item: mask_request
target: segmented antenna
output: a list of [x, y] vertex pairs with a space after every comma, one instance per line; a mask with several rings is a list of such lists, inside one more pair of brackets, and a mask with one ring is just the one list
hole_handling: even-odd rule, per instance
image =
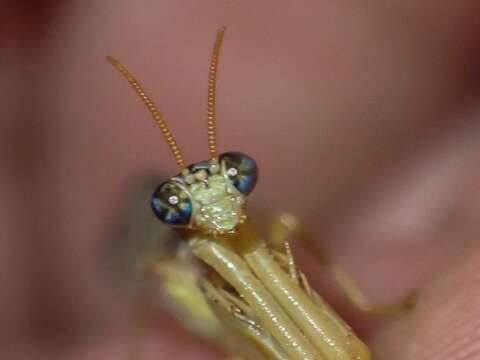
[[162, 115], [156, 106], [133, 75], [125, 66], [115, 59], [107, 55], [107, 61], [117, 69], [127, 80], [146, 106], [160, 129], [180, 169], [186, 168], [186, 166], [181, 151], [164, 120]]
[[207, 125], [208, 143], [210, 158], [215, 160], [217, 156], [216, 141], [216, 93], [217, 71], [221, 46], [226, 28], [223, 27], [218, 30], [215, 43], [213, 49], [209, 68], [208, 87], [207, 110]]

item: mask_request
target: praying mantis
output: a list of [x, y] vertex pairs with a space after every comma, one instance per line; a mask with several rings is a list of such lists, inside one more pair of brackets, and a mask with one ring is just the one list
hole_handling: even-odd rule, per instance
[[[290, 247], [290, 238], [305, 239], [304, 243], [313, 246], [301, 228], [299, 221], [292, 214], [282, 213], [270, 225], [266, 239], [260, 235], [247, 215], [246, 200], [255, 187], [258, 175], [258, 167], [254, 159], [241, 152], [217, 153], [216, 134], [216, 94], [217, 70], [225, 28], [221, 28], [217, 33], [209, 68], [207, 108], [207, 127], [209, 159], [187, 166], [180, 149], [159, 110], [132, 73], [116, 59], [107, 57], [111, 65], [123, 75], [146, 106], [162, 133], [180, 170], [179, 174], [162, 183], [155, 189], [151, 201], [152, 210], [160, 221], [173, 229], [182, 240], [178, 243], [169, 259], [159, 259], [154, 256], [148, 265], [148, 273], [158, 280], [173, 310], [189, 329], [221, 346], [225, 353], [238, 359], [292, 360], [309, 359], [338, 360], [370, 360], [369, 348], [310, 285], [306, 275], [299, 270]], [[330, 274], [354, 305], [365, 311], [385, 313], [396, 312], [411, 306], [411, 299], [396, 305], [381, 307], [372, 306], [342, 269], [333, 264], [324, 253], [318, 253], [326, 271]], [[320, 251], [312, 246], [313, 251]]]

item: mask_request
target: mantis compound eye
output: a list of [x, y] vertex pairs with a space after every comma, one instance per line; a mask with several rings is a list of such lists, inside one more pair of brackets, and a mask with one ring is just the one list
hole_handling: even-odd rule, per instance
[[227, 177], [228, 177], [234, 187], [240, 192], [245, 195], [248, 195], [254, 188], [256, 184], [258, 175], [258, 168], [255, 161], [251, 157], [239, 152], [229, 152], [221, 155], [219, 159], [223, 173]]
[[156, 216], [163, 222], [168, 225], [185, 227], [189, 225], [190, 223], [192, 212], [192, 202], [188, 195], [180, 185], [173, 181], [169, 181], [161, 184], [155, 191], [152, 196], [151, 202], [151, 206]]

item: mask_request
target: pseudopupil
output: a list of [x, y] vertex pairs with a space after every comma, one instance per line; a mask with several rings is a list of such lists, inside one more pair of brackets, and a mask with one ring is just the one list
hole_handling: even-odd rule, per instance
[[220, 161], [224, 166], [227, 175], [236, 189], [247, 196], [255, 187], [258, 175], [258, 169], [255, 161], [251, 157], [239, 152], [228, 152], [230, 153], [225, 153], [220, 156]]
[[163, 222], [169, 225], [178, 226], [185, 226], [189, 225], [192, 212], [192, 203], [185, 191], [176, 183], [170, 181], [160, 185], [153, 193], [151, 203], [152, 209], [156, 216]]

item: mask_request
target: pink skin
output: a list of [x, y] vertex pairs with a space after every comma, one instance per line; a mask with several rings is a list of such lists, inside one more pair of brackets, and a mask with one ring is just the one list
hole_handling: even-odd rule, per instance
[[[220, 150], [241, 150], [258, 159], [262, 177], [251, 198], [251, 207], [293, 211], [316, 235], [316, 240], [326, 244], [375, 300], [388, 302], [418, 287], [422, 298], [415, 312], [397, 321], [375, 320], [350, 311], [344, 313], [367, 336], [378, 359], [472, 359], [480, 347], [478, 282], [480, 247], [476, 241], [479, 214], [477, 157], [480, 129], [475, 124], [479, 111], [470, 106], [476, 100], [478, 66], [479, 1], [470, 0], [434, 2], [397, 1], [345, 2], [291, 1], [171, 1], [157, 2], [106, 1], [34, 2], [30, 5], [5, 5], [3, 12], [0, 63], [2, 70], [0, 103], [2, 107], [0, 201], [2, 235], [0, 245], [0, 339], [9, 344], [0, 349], [0, 358], [19, 359], [123, 359], [132, 327], [129, 301], [105, 281], [99, 251], [113, 216], [133, 179], [159, 169], [166, 175], [178, 171], [162, 138], [124, 80], [104, 61], [105, 54], [115, 55], [133, 70], [159, 104], [189, 163], [207, 157], [205, 118], [207, 64], [216, 28], [228, 25], [220, 67], [218, 96], [219, 142]], [[157, 333], [145, 339], [147, 358], [214, 358], [212, 350], [171, 324], [165, 315]], [[313, 259], [304, 258], [304, 267], [322, 290], [325, 286]], [[345, 308], [335, 294], [331, 300]]]

